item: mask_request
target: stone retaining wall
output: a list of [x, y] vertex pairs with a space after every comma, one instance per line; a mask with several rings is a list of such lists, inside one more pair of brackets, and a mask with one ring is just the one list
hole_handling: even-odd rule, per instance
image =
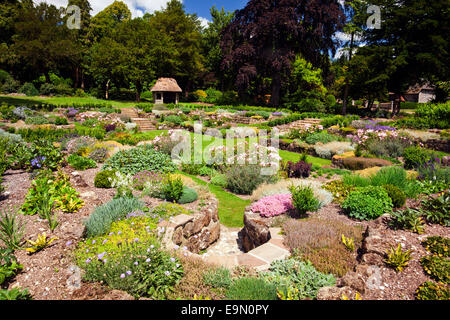
[[[218, 200], [212, 197], [206, 204], [201, 211], [191, 215], [182, 214], [171, 218], [165, 226], [167, 228], [166, 235], [169, 237], [166, 240], [166, 245], [172, 246], [177, 245], [181, 247], [187, 247], [188, 250], [194, 253], [197, 253], [208, 248], [212, 244], [218, 240], [220, 236], [220, 224], [218, 216]], [[173, 244], [167, 243], [169, 238]]]

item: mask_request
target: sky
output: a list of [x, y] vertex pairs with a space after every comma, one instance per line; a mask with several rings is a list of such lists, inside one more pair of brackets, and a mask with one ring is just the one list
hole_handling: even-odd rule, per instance
[[[233, 11], [237, 9], [242, 9], [249, 0], [182, 0], [187, 12], [192, 14], [196, 13], [205, 27], [208, 21], [211, 21], [210, 8], [214, 5], [220, 10], [223, 6], [226, 11]], [[151, 13], [162, 8], [164, 8], [169, 0], [121, 0], [128, 5], [133, 17], [140, 17], [147, 13]], [[114, 2], [114, 0], [90, 0], [91, 7], [94, 8], [90, 15], [95, 15]], [[58, 7], [67, 7], [68, 0], [32, 0], [36, 3], [45, 2], [56, 5]]]

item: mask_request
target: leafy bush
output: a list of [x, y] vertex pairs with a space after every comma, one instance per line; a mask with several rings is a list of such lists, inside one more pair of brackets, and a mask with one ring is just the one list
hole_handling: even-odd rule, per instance
[[438, 224], [445, 226], [450, 226], [450, 195], [448, 191], [441, 193], [437, 198], [430, 197], [422, 202], [423, 208], [425, 209], [424, 216], [428, 222]]
[[433, 279], [442, 283], [448, 284], [450, 280], [450, 259], [443, 257], [436, 256], [432, 255], [433, 256], [426, 256], [421, 259], [420, 262], [426, 273]]
[[38, 96], [39, 94], [39, 92], [32, 83], [26, 82], [19, 90], [18, 92], [21, 93], [25, 94], [27, 96]]
[[218, 174], [211, 177], [210, 183], [214, 185], [219, 186], [223, 188], [226, 188], [227, 186], [227, 179], [226, 175], [222, 174]]
[[106, 161], [101, 170], [112, 169], [125, 173], [135, 174], [139, 172], [147, 170], [161, 172], [172, 172], [176, 169], [176, 165], [171, 160], [170, 156], [157, 151], [147, 145], [142, 146], [131, 149], [119, 151]]
[[361, 170], [377, 166], [391, 166], [392, 164], [393, 163], [387, 160], [375, 158], [353, 157], [347, 157], [343, 159], [342, 160], [342, 164], [343, 168], [351, 170]]
[[[343, 202], [348, 196], [351, 192], [355, 190], [355, 188], [353, 184], [347, 184], [343, 182], [345, 181], [339, 180], [334, 180], [322, 186], [322, 188], [332, 193], [333, 195], [334, 201], [340, 204], [344, 203]], [[356, 175], [353, 177], [361, 177], [357, 175]], [[346, 177], [348, 176], [343, 176]]]
[[330, 274], [324, 274], [316, 270], [310, 262], [303, 262], [291, 258], [291, 259], [272, 261], [268, 272], [261, 273], [260, 276], [268, 282], [274, 284], [278, 290], [283, 292], [287, 295], [288, 290], [293, 288], [298, 295], [294, 298], [301, 299], [309, 298], [312, 299], [316, 298], [318, 290], [322, 287], [329, 286], [333, 286], [336, 284], [336, 280], [334, 276]]
[[422, 284], [419, 287], [416, 291], [416, 296], [417, 300], [450, 300], [450, 287], [447, 285], [439, 283], [435, 283], [430, 281], [427, 281]]
[[314, 149], [317, 155], [321, 158], [327, 159], [331, 159], [334, 155], [338, 155], [347, 152], [352, 151], [355, 149], [351, 144], [350, 142], [346, 142], [335, 141], [324, 144], [319, 143], [314, 146]]
[[109, 202], [96, 208], [94, 211], [85, 222], [87, 236], [90, 237], [99, 236], [105, 234], [109, 229], [112, 223], [116, 221], [125, 217], [126, 215], [134, 210], [143, 208], [144, 204], [140, 201], [135, 198], [118, 198], [112, 200]]
[[383, 187], [387, 192], [392, 201], [394, 209], [395, 208], [400, 208], [405, 205], [406, 201], [406, 196], [404, 192], [402, 190], [395, 186], [391, 184], [386, 184], [388, 185], [383, 185]]
[[112, 182], [114, 179], [116, 175], [117, 170], [105, 170], [97, 173], [94, 180], [94, 186], [97, 188], [112, 188]]
[[164, 198], [165, 199], [170, 202], [177, 202], [181, 197], [183, 193], [183, 183], [180, 177], [173, 177], [169, 174], [163, 179], [162, 184], [162, 191]]
[[305, 178], [309, 177], [311, 171], [312, 165], [312, 164], [304, 162], [305, 161], [298, 161], [296, 164], [290, 161], [286, 164], [285, 171], [286, 171], [289, 178]]
[[418, 147], [410, 147], [405, 149], [403, 155], [405, 166], [405, 168], [409, 169], [413, 169], [421, 165], [426, 162], [430, 159], [430, 153], [425, 149], [421, 148], [417, 146]]
[[450, 244], [450, 239], [448, 238], [444, 238], [440, 236], [430, 236], [432, 237], [428, 237], [421, 243], [428, 251], [441, 257], [449, 257], [450, 255], [450, 250], [449, 252]]
[[231, 300], [276, 300], [277, 298], [276, 289], [275, 285], [266, 281], [266, 280], [254, 277], [250, 277], [248, 278], [240, 278], [234, 281], [232, 285], [229, 288], [226, 293], [226, 297]]
[[9, 249], [0, 249], [0, 285], [1, 285], [6, 281], [13, 277], [19, 272], [23, 269], [23, 265], [17, 263], [17, 261], [14, 255], [13, 254], [13, 250]]
[[0, 300], [32, 300], [32, 296], [31, 295], [28, 291], [28, 289], [21, 289], [16, 287], [16, 288], [11, 289], [9, 290], [5, 290], [1, 289], [0, 292]]
[[177, 202], [181, 204], [184, 204], [191, 203], [197, 200], [198, 196], [197, 192], [193, 189], [185, 186], [181, 195]]
[[374, 155], [378, 157], [386, 157], [395, 158], [403, 156], [405, 150], [411, 146], [412, 141], [409, 139], [405, 139], [401, 136], [395, 137], [392, 136], [387, 139], [370, 139], [366, 144], [366, 148], [369, 153]]
[[170, 115], [166, 117], [165, 118], [165, 122], [171, 123], [175, 125], [181, 125], [181, 124], [183, 121], [181, 117], [174, 115]]
[[313, 212], [319, 210], [319, 200], [315, 198], [314, 193], [311, 187], [307, 186], [300, 186], [294, 187], [293, 185], [290, 190], [292, 197], [292, 201], [293, 205], [297, 211], [301, 215], [305, 215], [309, 211]]
[[[183, 269], [177, 258], [171, 256], [167, 253], [158, 248], [158, 242], [147, 238], [132, 238], [138, 231], [132, 227], [134, 221], [146, 234], [145, 224], [137, 223], [133, 218], [126, 227], [123, 223], [121, 230], [113, 229], [111, 239], [96, 238], [87, 240], [87, 244], [95, 241], [94, 246], [81, 246], [85, 251], [77, 250], [77, 264], [85, 270], [84, 279], [88, 281], [103, 281], [111, 288], [125, 291], [136, 297], [150, 297], [154, 299], [163, 299], [172, 292], [174, 286], [183, 275]], [[103, 249], [102, 244], [112, 243], [108, 249]], [[119, 232], [127, 236], [116, 236]], [[95, 246], [96, 242], [100, 245]]]
[[238, 194], [250, 194], [260, 185], [266, 182], [274, 182], [277, 178], [274, 176], [269, 176], [261, 175], [261, 167], [257, 165], [240, 165], [236, 164], [228, 167], [226, 172], [227, 182], [227, 188], [231, 191]]
[[67, 158], [68, 163], [75, 169], [78, 170], [85, 170], [91, 168], [96, 168], [97, 166], [96, 162], [94, 160], [73, 154]]
[[327, 133], [322, 131], [323, 132], [317, 132], [310, 135], [306, 137], [305, 141], [309, 144], [313, 145], [319, 142], [323, 143], [324, 144], [334, 141], [338, 141], [342, 139], [341, 138]]
[[392, 210], [392, 202], [386, 190], [381, 187], [373, 186], [369, 186], [367, 187], [360, 188], [350, 193], [346, 200], [344, 201], [342, 206], [346, 214], [353, 218], [361, 220], [372, 220], [377, 218], [383, 214]]
[[450, 127], [450, 103], [446, 103], [436, 104], [420, 104], [415, 113], [415, 117], [426, 121], [428, 129], [429, 128], [446, 129]]
[[424, 232], [424, 222], [421, 216], [421, 212], [415, 209], [407, 208], [406, 210], [398, 211], [390, 213], [392, 219], [388, 222], [389, 226], [395, 229], [402, 229], [409, 230], [416, 233], [420, 234]]

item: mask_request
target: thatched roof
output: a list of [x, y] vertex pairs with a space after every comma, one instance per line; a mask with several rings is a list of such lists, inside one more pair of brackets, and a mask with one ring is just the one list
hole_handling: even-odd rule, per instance
[[182, 90], [177, 83], [176, 79], [170, 78], [159, 78], [156, 83], [152, 88], [151, 91], [154, 92], [182, 92]]
[[418, 94], [423, 90], [433, 90], [436, 88], [433, 86], [427, 82], [427, 83], [420, 85], [422, 84], [416, 84], [408, 88], [406, 94]]

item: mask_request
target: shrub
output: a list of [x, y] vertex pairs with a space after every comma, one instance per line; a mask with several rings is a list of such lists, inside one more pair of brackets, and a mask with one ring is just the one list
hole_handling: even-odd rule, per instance
[[392, 201], [392, 203], [394, 208], [400, 208], [405, 205], [406, 200], [406, 196], [404, 192], [402, 190], [395, 186], [391, 184], [388, 184], [383, 186], [383, 187], [387, 192]]
[[19, 90], [19, 91], [17, 92], [22, 93], [28, 96], [38, 96], [39, 94], [39, 92], [32, 83], [26, 82]]
[[97, 188], [112, 188], [112, 182], [116, 175], [117, 170], [105, 170], [97, 173], [94, 180], [94, 186]]
[[450, 103], [446, 103], [436, 104], [420, 104], [415, 113], [415, 117], [419, 119], [425, 120], [428, 128], [446, 129], [450, 127]]
[[67, 118], [63, 117], [56, 117], [55, 120], [55, 125], [68, 125], [68, 122]]
[[139, 172], [147, 170], [161, 172], [172, 172], [176, 169], [176, 165], [171, 160], [170, 156], [157, 151], [147, 145], [142, 146], [131, 149], [119, 151], [106, 161], [102, 169], [114, 169], [123, 173], [135, 174]]
[[9, 290], [5, 290], [1, 289], [0, 292], [0, 300], [32, 300], [32, 297], [28, 290], [29, 289], [22, 289], [17, 287]]
[[[77, 262], [85, 271], [84, 279], [88, 281], [103, 281], [111, 288], [128, 292], [135, 297], [150, 297], [154, 299], [165, 299], [173, 290], [174, 285], [180, 280], [183, 275], [183, 269], [177, 258], [171, 256], [167, 253], [158, 248], [157, 241], [126, 238], [119, 247], [117, 242], [115, 247], [111, 250], [101, 252], [97, 254], [100, 250], [88, 249], [90, 253], [82, 252], [77, 257]], [[120, 230], [123, 234], [128, 233], [128, 229]], [[102, 238], [95, 238], [96, 242], [100, 242]], [[90, 242], [95, 240], [87, 240]]]
[[250, 201], [256, 201], [264, 197], [273, 195], [282, 194], [290, 194], [290, 186], [299, 186], [308, 187], [312, 188], [315, 198], [319, 200], [319, 206], [322, 207], [331, 203], [333, 199], [332, 194], [328, 191], [322, 189], [322, 185], [320, 182], [308, 180], [300, 179], [286, 179], [273, 184], [268, 184], [266, 183], [259, 186], [252, 194]]
[[75, 169], [78, 170], [85, 170], [91, 168], [96, 168], [97, 166], [96, 162], [94, 160], [73, 154], [67, 158], [68, 163]]
[[324, 144], [334, 141], [337, 141], [341, 139], [341, 138], [327, 133], [325, 132], [316, 132], [306, 137], [305, 141], [309, 144], [313, 145], [319, 142], [323, 143]]
[[330, 274], [324, 274], [316, 270], [310, 262], [303, 262], [291, 258], [291, 259], [272, 261], [268, 272], [260, 273], [261, 278], [275, 285], [279, 291], [284, 292], [286, 296], [289, 289], [293, 289], [297, 294], [296, 299], [302, 299], [308, 298], [312, 299], [316, 298], [318, 290], [322, 287], [329, 286], [333, 286], [336, 284], [336, 280], [334, 276]]
[[387, 192], [382, 187], [372, 186], [359, 188], [349, 194], [346, 200], [344, 201], [342, 206], [346, 214], [353, 218], [361, 220], [372, 220], [377, 218], [388, 211], [392, 210], [392, 202]]
[[425, 217], [428, 222], [438, 224], [445, 226], [450, 226], [450, 195], [448, 191], [441, 194], [435, 198], [430, 196], [428, 199], [422, 202], [423, 208], [425, 209], [424, 214]]
[[174, 115], [170, 115], [165, 118], [165, 122], [171, 123], [175, 125], [182, 125], [180, 124], [184, 121], [181, 118], [181, 117]]
[[173, 177], [169, 174], [163, 179], [162, 184], [162, 191], [164, 198], [165, 199], [170, 202], [177, 202], [181, 197], [183, 193], [183, 183], [180, 177]]
[[373, 176], [371, 178], [371, 185], [378, 186], [388, 185], [389, 184], [399, 188], [405, 191], [408, 185], [407, 172], [403, 168], [394, 166], [384, 167], [380, 170]]
[[231, 300], [276, 300], [277, 298], [276, 288], [274, 284], [268, 282], [263, 279], [253, 277], [247, 278], [240, 278], [234, 281], [232, 285], [229, 288], [226, 293], [226, 297]]
[[198, 196], [197, 192], [193, 189], [185, 186], [181, 195], [177, 202], [181, 204], [184, 204], [191, 203], [197, 200]]
[[299, 161], [296, 163], [289, 161], [286, 166], [285, 171], [286, 171], [289, 178], [305, 178], [309, 177], [311, 171], [312, 165], [312, 164], [304, 162], [305, 161]]
[[31, 117], [27, 117], [25, 121], [26, 124], [33, 125], [37, 125], [48, 124], [51, 122], [46, 117], [40, 116], [35, 116]]
[[112, 223], [125, 217], [129, 213], [136, 209], [141, 209], [145, 206], [143, 203], [135, 198], [118, 198], [112, 200], [109, 202], [96, 208], [94, 211], [85, 222], [87, 236], [90, 237], [99, 236], [105, 234], [109, 229]]
[[420, 262], [426, 273], [433, 279], [442, 283], [448, 284], [450, 280], [450, 259], [444, 257], [434, 256], [426, 256], [421, 259]]
[[227, 179], [227, 188], [233, 192], [239, 194], [250, 194], [260, 185], [265, 182], [272, 182], [276, 180], [276, 176], [267, 176], [261, 175], [261, 167], [257, 165], [237, 165], [228, 166], [226, 173]]
[[214, 288], [223, 288], [227, 289], [228, 288], [232, 285], [233, 281], [229, 269], [228, 269], [224, 267], [219, 267], [221, 268], [216, 268], [212, 270], [208, 270], [204, 275], [203, 277], [203, 281], [205, 284]]
[[325, 273], [331, 273], [338, 277], [342, 277], [346, 273], [351, 270], [357, 263], [353, 254], [347, 250], [340, 240], [343, 234], [348, 237], [354, 239], [354, 243], [357, 248], [360, 245], [363, 237], [363, 228], [356, 226], [351, 226], [339, 221], [322, 219], [315, 217], [304, 219], [288, 219], [282, 226], [285, 235], [284, 242], [293, 254], [298, 254], [304, 260], [310, 261], [318, 271]]
[[[322, 188], [332, 193], [334, 201], [342, 205], [342, 204], [351, 192], [355, 190], [354, 186], [349, 184], [345, 184], [342, 180], [334, 180], [322, 186]], [[343, 176], [346, 177], [348, 176]]]
[[102, 163], [107, 159], [108, 155], [108, 149], [105, 145], [105, 147], [96, 147], [91, 151], [89, 153], [88, 158], [93, 160], [96, 162]]
[[384, 166], [392, 166], [392, 162], [383, 159], [371, 158], [352, 157], [349, 157], [341, 159], [343, 168], [351, 170], [361, 170], [377, 166], [383, 167]]
[[251, 210], [256, 213], [260, 213], [261, 216], [266, 217], [271, 217], [280, 215], [294, 209], [292, 202], [292, 196], [289, 194], [281, 194], [277, 195], [269, 196], [262, 198], [256, 202], [251, 206]]
[[430, 236], [432, 237], [428, 237], [421, 243], [425, 248], [426, 250], [441, 257], [449, 257], [450, 255], [450, 250], [449, 252], [450, 244], [450, 239], [448, 238], [444, 238], [440, 236]]
[[435, 283], [430, 281], [427, 281], [422, 284], [419, 287], [416, 291], [416, 296], [417, 300], [450, 300], [450, 287], [447, 285], [439, 283]]
[[335, 141], [324, 144], [319, 143], [315, 145], [314, 149], [317, 155], [322, 158], [326, 159], [330, 159], [335, 155], [337, 155], [354, 150], [350, 142], [346, 142]]
[[416, 233], [420, 234], [424, 232], [424, 222], [421, 216], [421, 212], [415, 209], [407, 208], [406, 210], [398, 211], [390, 213], [391, 219], [388, 224], [394, 229], [402, 229], [409, 230]]
[[218, 174], [214, 176], [213, 176], [210, 181], [211, 184], [222, 187], [222, 188], [226, 188], [227, 186], [227, 179], [226, 175], [222, 174]]
[[305, 215], [309, 211], [313, 212], [318, 210], [320, 205], [319, 201], [314, 197], [314, 193], [311, 187], [307, 186], [296, 186], [298, 187], [291, 186], [290, 190], [292, 197], [292, 201], [293, 205], [297, 211], [301, 215]]
[[404, 150], [403, 157], [405, 165], [405, 168], [409, 169], [413, 169], [423, 164], [429, 160], [430, 158], [430, 154], [427, 150], [417, 146], [418, 147], [409, 147]]

